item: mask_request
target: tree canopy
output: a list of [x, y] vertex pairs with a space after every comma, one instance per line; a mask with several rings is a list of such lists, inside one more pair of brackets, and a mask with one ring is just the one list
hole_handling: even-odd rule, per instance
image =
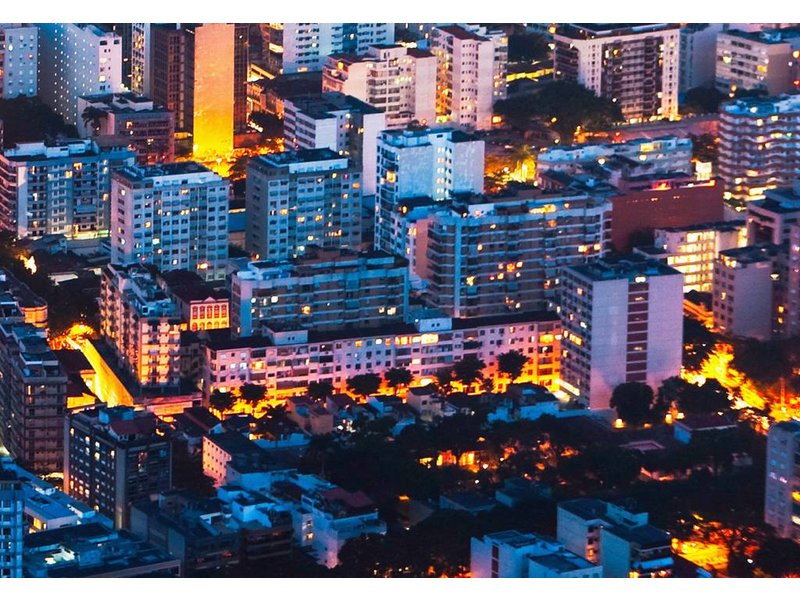
[[508, 58], [509, 62], [529, 62], [545, 60], [549, 57], [550, 48], [546, 39], [542, 35], [535, 33], [523, 33], [519, 34], [510, 35], [508, 39]]
[[468, 386], [475, 382], [479, 382], [483, 380], [483, 370], [487, 365], [479, 358], [470, 355], [465, 357], [454, 364], [453, 369], [454, 379], [463, 385]]
[[519, 378], [522, 374], [524, 368], [528, 361], [527, 357], [519, 351], [511, 350], [497, 356], [498, 366], [498, 370], [502, 373], [508, 375], [512, 382]]
[[610, 402], [610, 406], [616, 410], [618, 417], [626, 423], [636, 426], [639, 426], [645, 423], [651, 415], [651, 408], [653, 404], [654, 396], [652, 388], [645, 384], [637, 382], [627, 382], [619, 385], [614, 389]]
[[381, 384], [381, 378], [379, 375], [371, 373], [354, 375], [346, 380], [347, 386], [352, 392], [365, 398], [368, 396], [377, 392]]
[[74, 125], [65, 124], [65, 120], [37, 98], [25, 97], [17, 97], [19, 98], [0, 100], [0, 118], [3, 122], [4, 146], [9, 147], [21, 142], [39, 141], [60, 136], [75, 138], [79, 135]]
[[396, 391], [397, 387], [409, 385], [413, 380], [413, 374], [408, 369], [400, 367], [389, 368], [384, 374], [384, 377], [388, 384]]
[[334, 390], [333, 386], [330, 382], [324, 381], [318, 381], [309, 383], [306, 394], [311, 398], [315, 400], [323, 400], [331, 396]]

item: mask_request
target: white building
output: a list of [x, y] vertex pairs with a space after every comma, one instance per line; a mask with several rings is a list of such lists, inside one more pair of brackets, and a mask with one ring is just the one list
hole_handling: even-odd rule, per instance
[[656, 390], [664, 379], [680, 374], [683, 345], [683, 274], [659, 262], [632, 255], [619, 258], [606, 257], [582, 265], [563, 268], [561, 273], [562, 367], [560, 389], [592, 409], [608, 409], [614, 388], [625, 382], [643, 382]]
[[24, 493], [22, 487], [22, 482], [16, 472], [5, 469], [0, 463], [0, 524], [3, 524], [0, 528], [0, 578], [23, 578], [23, 537], [25, 533], [24, 524]]
[[125, 147], [102, 149], [90, 140], [65, 140], [54, 144], [45, 142], [23, 143], [0, 153], [0, 228], [15, 233], [19, 238], [30, 237], [36, 238], [51, 234], [62, 234], [69, 240], [94, 239], [109, 236], [111, 177], [112, 169], [133, 165], [136, 154]]
[[267, 67], [272, 76], [309, 71], [320, 71], [328, 56], [339, 53], [363, 54], [369, 46], [380, 44], [392, 44], [394, 40], [394, 23], [269, 23], [261, 26], [264, 37]]
[[386, 128], [387, 114], [352, 96], [331, 92], [318, 97], [299, 97], [286, 100], [284, 106], [284, 148], [293, 150], [327, 148], [349, 158], [354, 166], [361, 166], [362, 195], [373, 196], [376, 192], [377, 168], [377, 140], [380, 132]]
[[209, 281], [224, 277], [224, 264], [228, 257], [228, 210], [229, 182], [202, 165], [192, 162], [185, 162], [146, 167], [131, 167], [115, 172], [112, 179], [111, 207], [112, 211], [111, 261], [118, 264], [149, 263], [164, 271], [181, 269], [195, 271]]
[[749, 32], [738, 30], [730, 30], [719, 33], [717, 37], [715, 82], [717, 89], [724, 93], [734, 92], [738, 90], [764, 90], [771, 96], [798, 91], [795, 80], [798, 73], [797, 58], [794, 54], [800, 47], [800, 30], [795, 28], [782, 30], [768, 29], [756, 32]]
[[247, 225], [246, 232], [246, 249], [261, 260], [280, 260], [303, 254], [308, 246], [359, 248], [361, 241], [361, 202], [362, 192], [361, 167], [351, 165], [349, 158], [327, 148], [311, 149], [258, 156], [249, 162], [247, 171], [246, 194]]
[[712, 308], [714, 329], [726, 335], [748, 337], [766, 340], [786, 330], [786, 304], [785, 299], [787, 244], [777, 245], [766, 243], [723, 251], [715, 261], [712, 287], [713, 301]]
[[473, 578], [600, 578], [603, 574], [603, 568], [570, 551], [565, 549], [564, 545], [553, 540], [532, 534], [525, 534], [515, 530], [484, 535], [483, 539], [471, 538], [471, 574]]
[[122, 92], [122, 38], [115, 33], [102, 31], [96, 25], [65, 23], [39, 23], [39, 95], [43, 102], [49, 105], [69, 123], [76, 124], [81, 117], [77, 111], [78, 96]]
[[643, 512], [635, 513], [608, 502], [586, 498], [559, 502], [557, 510], [557, 539], [570, 551], [603, 568], [603, 576], [609, 578], [648, 577], [670, 577], [673, 565], [670, 534], [648, 524], [648, 514]]
[[37, 95], [38, 87], [38, 28], [34, 26], [24, 26], [20, 24], [0, 24], [0, 98], [9, 99], [21, 96], [32, 97]]
[[506, 76], [508, 57], [508, 39], [504, 32], [487, 31], [485, 27], [454, 25], [432, 28], [430, 46], [438, 61], [437, 84], [437, 120], [450, 123], [467, 131], [491, 129], [494, 102], [507, 97]]
[[379, 45], [368, 48], [367, 53], [359, 55], [336, 54], [329, 57], [323, 68], [323, 92], [336, 91], [355, 97], [383, 111], [386, 116], [386, 128], [392, 129], [406, 127], [414, 121], [424, 125], [434, 124], [436, 115], [436, 92], [437, 58], [428, 51], [396, 45]]
[[378, 139], [378, 173], [376, 205], [375, 248], [391, 251], [391, 235], [387, 229], [391, 224], [391, 214], [404, 199], [427, 197], [438, 202], [457, 194], [468, 193], [483, 193], [485, 142], [455, 129], [408, 128], [404, 130], [384, 131]]
[[682, 26], [680, 32], [680, 77], [679, 88], [681, 94], [698, 87], [708, 87], [712, 85], [715, 79], [717, 35], [723, 30], [723, 23], [687, 23]]
[[794, 182], [793, 187], [771, 189], [764, 192], [764, 200], [754, 200], [746, 204], [747, 243], [751, 245], [766, 243], [777, 244], [783, 244], [789, 240], [792, 226], [800, 223], [800, 178]]
[[764, 521], [776, 529], [778, 536], [800, 541], [800, 478], [797, 474], [799, 465], [797, 456], [800, 451], [800, 422], [793, 420], [773, 424], [768, 431], [767, 443]]
[[618, 104], [625, 119], [631, 122], [638, 122], [659, 119], [674, 119], [678, 114], [678, 95], [680, 64], [680, 25], [664, 23], [649, 24], [576, 23], [560, 25], [554, 35], [555, 42], [554, 65], [556, 78], [579, 83], [599, 96], [607, 98]]
[[710, 292], [712, 288], [715, 261], [721, 251], [747, 246], [747, 228], [744, 221], [723, 221], [723, 222], [699, 224], [685, 227], [677, 227], [654, 230], [654, 247], [635, 251], [660, 260], [684, 274], [684, 293], [694, 290], [700, 292]]
[[151, 92], [151, 44], [150, 23], [131, 23], [131, 91], [144, 96], [150, 96]]

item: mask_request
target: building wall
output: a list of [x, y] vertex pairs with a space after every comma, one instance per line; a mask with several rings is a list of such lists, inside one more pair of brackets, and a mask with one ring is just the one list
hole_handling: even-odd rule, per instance
[[193, 134], [193, 152], [195, 156], [215, 157], [228, 155], [233, 151], [234, 117], [234, 61], [236, 41], [234, 24], [210, 23], [195, 28], [195, 60]]
[[798, 449], [798, 427], [795, 421], [777, 424], [769, 429], [767, 444], [765, 494], [765, 508], [764, 519], [767, 524], [775, 528], [777, 534], [782, 537], [798, 540], [800, 536], [800, 487], [796, 474], [796, 453]]
[[722, 31], [723, 27], [721, 23], [686, 24], [681, 28], [680, 39], [680, 92], [684, 93], [696, 87], [707, 87], [713, 84], [715, 80], [717, 35]]
[[9, 99], [21, 96], [32, 97], [37, 95], [38, 87], [38, 28], [34, 26], [30, 27], [18, 26], [14, 25], [0, 25], [0, 82], [0, 98]]
[[0, 532], [0, 579], [9, 578], [23, 578], [23, 537], [25, 532], [24, 527], [24, 502], [25, 498], [21, 481], [12, 473], [5, 471], [0, 466], [0, 522], [3, 526]]
[[713, 289], [713, 312], [715, 329], [726, 334], [767, 340], [772, 336], [772, 321], [774, 300], [773, 295], [773, 282], [771, 276], [774, 270], [772, 261], [768, 259], [758, 263], [744, 264], [720, 256], [715, 262]]
[[[726, 93], [737, 90], [765, 90], [770, 96], [797, 91], [793, 79], [795, 72], [791, 67], [793, 59], [792, 51], [800, 47], [800, 35], [793, 39], [780, 41], [768, 41], [764, 39], [753, 39], [734, 31], [720, 33], [717, 38], [715, 84], [721, 92]], [[764, 32], [762, 36], [772, 37], [777, 34]]]

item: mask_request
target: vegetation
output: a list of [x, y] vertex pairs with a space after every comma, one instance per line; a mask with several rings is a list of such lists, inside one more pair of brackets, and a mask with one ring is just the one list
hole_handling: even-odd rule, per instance
[[220, 412], [224, 412], [230, 410], [233, 406], [235, 402], [235, 398], [231, 392], [223, 392], [216, 388], [211, 394], [209, 398], [209, 404], [211, 408]]
[[333, 386], [330, 382], [324, 381], [319, 382], [313, 382], [309, 383], [306, 394], [312, 399], [317, 400], [324, 400], [330, 397], [334, 392]]
[[519, 351], [511, 350], [497, 356], [498, 366], [498, 370], [502, 373], [507, 375], [513, 382], [522, 375], [524, 368], [528, 361], [527, 357]]
[[542, 35], [534, 33], [524, 33], [509, 36], [508, 41], [508, 58], [509, 62], [535, 62], [549, 59], [550, 49], [546, 39]]
[[381, 383], [381, 378], [379, 375], [371, 373], [367, 373], [365, 374], [356, 375], [347, 379], [346, 383], [349, 390], [356, 394], [361, 396], [366, 399], [370, 395], [374, 394], [379, 390]]
[[55, 139], [59, 136], [74, 138], [78, 137], [77, 129], [73, 126], [65, 123], [64, 119], [37, 98], [22, 97], [11, 99], [0, 100], [0, 118], [3, 122], [4, 132], [4, 147], [11, 147], [20, 142], [30, 142]]
[[614, 390], [609, 405], [616, 410], [618, 417], [628, 424], [635, 426], [641, 426], [653, 415], [654, 403], [654, 396], [652, 388], [645, 384], [637, 382], [627, 382], [617, 386]]
[[239, 395], [241, 399], [252, 405], [256, 405], [265, 398], [266, 389], [265, 386], [247, 383], [239, 387]]
[[396, 393], [399, 386], [408, 386], [413, 380], [413, 374], [407, 368], [390, 368], [384, 373], [384, 377], [389, 386], [393, 388], [394, 393]]
[[486, 368], [486, 364], [480, 359], [475, 356], [469, 355], [454, 364], [453, 369], [454, 379], [466, 387], [470, 386], [474, 383], [479, 383], [483, 381], [484, 376], [482, 371]]

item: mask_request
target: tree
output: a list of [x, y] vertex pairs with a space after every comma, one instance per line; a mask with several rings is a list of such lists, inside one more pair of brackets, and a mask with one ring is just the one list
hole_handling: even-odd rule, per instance
[[242, 399], [252, 405], [256, 405], [263, 400], [266, 392], [265, 386], [248, 383], [246, 383], [239, 388], [239, 394]]
[[546, 40], [542, 35], [534, 33], [526, 33], [508, 36], [508, 58], [509, 62], [530, 62], [547, 60], [550, 50], [549, 46]]
[[470, 355], [455, 363], [453, 369], [454, 379], [466, 387], [476, 382], [480, 382], [484, 376], [482, 371], [486, 368], [486, 364], [480, 359], [475, 356]]
[[91, 105], [89, 105], [84, 110], [81, 115], [85, 127], [87, 127], [91, 124], [90, 136], [99, 132], [103, 121], [107, 119], [108, 117], [107, 113], [101, 109]]
[[701, 415], [707, 415], [729, 410], [731, 406], [727, 390], [721, 386], [717, 380], [713, 379], [709, 379], [701, 386], [693, 385], [686, 383], [683, 390], [677, 400], [678, 408], [686, 414]]
[[718, 112], [720, 103], [728, 97], [713, 86], [707, 87], [699, 87], [688, 90], [685, 95], [684, 100], [680, 107], [681, 114], [701, 114], [714, 113]]
[[512, 350], [501, 354], [497, 356], [498, 370], [502, 373], [506, 374], [511, 380], [513, 382], [521, 376], [524, 368], [528, 360], [526, 356], [520, 352], [515, 350]]
[[352, 391], [352, 392], [365, 398], [379, 390], [381, 383], [381, 378], [379, 375], [371, 373], [365, 373], [348, 378], [346, 382], [348, 389]]
[[800, 545], [790, 539], [771, 537], [763, 542], [753, 557], [754, 567], [761, 570], [765, 574], [772, 577], [800, 576]]
[[653, 390], [648, 385], [637, 382], [628, 382], [618, 385], [614, 390], [610, 402], [610, 406], [616, 410], [618, 417], [625, 422], [634, 426], [639, 426], [645, 423], [651, 413], [651, 408], [654, 398]]
[[214, 409], [220, 412], [224, 412], [230, 410], [233, 406], [235, 402], [235, 399], [232, 393], [228, 392], [223, 392], [216, 388], [211, 394], [209, 398], [209, 405]]
[[456, 380], [453, 371], [453, 367], [442, 367], [436, 371], [434, 376], [436, 380], [437, 385], [442, 393], [447, 393], [452, 390], [452, 383]]
[[306, 394], [312, 399], [317, 400], [324, 400], [330, 397], [334, 391], [333, 385], [327, 381], [318, 381], [309, 383]]
[[396, 368], [389, 368], [384, 374], [384, 377], [387, 382], [393, 389], [394, 393], [396, 393], [398, 386], [408, 386], [413, 380], [413, 374], [407, 368]]

